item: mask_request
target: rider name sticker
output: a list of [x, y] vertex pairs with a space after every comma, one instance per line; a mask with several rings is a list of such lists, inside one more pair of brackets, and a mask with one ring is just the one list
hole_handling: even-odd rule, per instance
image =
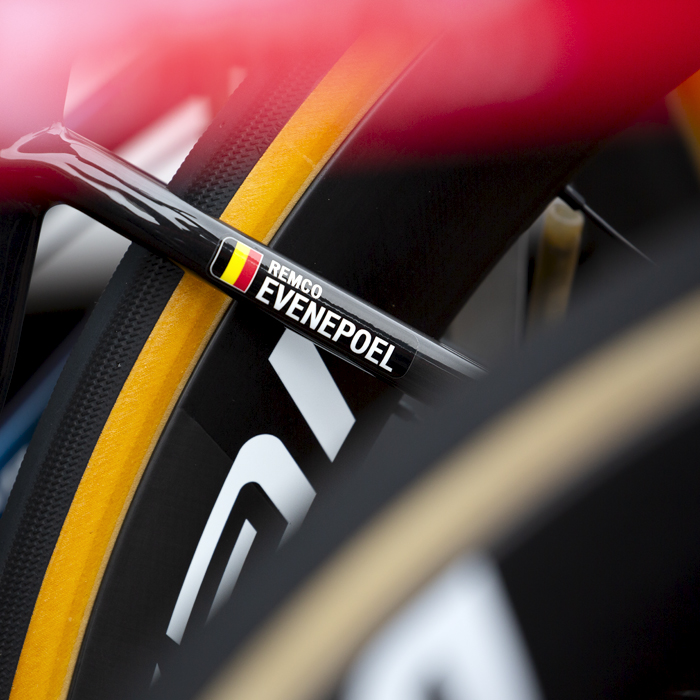
[[[347, 306], [351, 301], [340, 292], [324, 289], [325, 281], [282, 264], [271, 255], [266, 263], [262, 264], [263, 254], [252, 249], [247, 245], [233, 238], [226, 238], [221, 241], [210, 266], [210, 274], [247, 295], [251, 300], [284, 323], [332, 352], [337, 348], [341, 355], [374, 372], [391, 377], [401, 377], [406, 373], [415, 356], [415, 345], [411, 346], [377, 327], [368, 319], [363, 320]], [[262, 267], [262, 275], [257, 273]]]

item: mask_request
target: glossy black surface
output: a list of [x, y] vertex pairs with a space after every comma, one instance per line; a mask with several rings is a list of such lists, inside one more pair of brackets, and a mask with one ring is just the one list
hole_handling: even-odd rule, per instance
[[3, 407], [12, 376], [19, 343], [27, 296], [43, 213], [39, 208], [12, 202], [0, 202], [0, 410]]
[[[320, 346], [410, 394], [426, 398], [457, 379], [478, 377], [484, 372], [478, 365], [453, 353], [436, 342], [330, 283], [220, 221], [208, 216], [170, 192], [163, 184], [100, 147], [56, 124], [48, 129], [22, 138], [11, 147], [0, 152], [0, 181], [7, 199], [30, 199], [38, 205], [64, 203], [79, 209], [118, 232], [189, 269], [234, 298], [244, 297], [291, 328]], [[373, 341], [377, 338], [384, 349], [393, 347], [394, 366], [383, 363], [379, 354], [353, 352], [350, 347], [350, 338], [327, 336], [289, 314], [289, 305], [277, 304], [258, 294], [272, 263], [291, 269], [323, 290], [316, 302], [337, 315], [336, 324], [347, 318], [356, 329], [366, 329]], [[248, 292], [244, 293], [212, 274], [210, 266], [224, 238], [243, 243], [264, 257], [261, 268]], [[326, 326], [325, 333], [337, 326]]]

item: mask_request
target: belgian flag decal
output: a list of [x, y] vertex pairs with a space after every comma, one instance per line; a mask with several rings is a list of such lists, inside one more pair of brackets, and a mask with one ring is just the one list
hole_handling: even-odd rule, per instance
[[263, 256], [241, 242], [231, 238], [223, 240], [218, 252], [211, 266], [212, 274], [228, 284], [245, 293], [249, 288], [260, 266]]

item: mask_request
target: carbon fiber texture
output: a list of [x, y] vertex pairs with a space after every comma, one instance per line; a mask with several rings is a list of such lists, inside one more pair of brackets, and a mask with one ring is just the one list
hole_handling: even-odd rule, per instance
[[330, 66], [334, 57], [318, 57], [313, 62], [298, 62], [292, 65], [282, 81], [270, 71], [248, 78], [237, 90], [234, 98], [229, 100], [175, 175], [171, 184], [183, 197], [211, 216], [220, 216], [245, 178], [272, 141]]
[[95, 319], [91, 320], [81, 347], [73, 356], [55, 393], [72, 389], [69, 400], [48, 408], [36, 441], [29, 450], [6, 512], [1, 521], [2, 552], [0, 588], [0, 697], [8, 697], [26, 631], [44, 574], [79, 482], [109, 413], [143, 345], [182, 275], [181, 270], [170, 263], [133, 246], [126, 255], [112, 283], [121, 291], [115, 301], [110, 294], [96, 313], [107, 312], [110, 318], [107, 328], [100, 333]]

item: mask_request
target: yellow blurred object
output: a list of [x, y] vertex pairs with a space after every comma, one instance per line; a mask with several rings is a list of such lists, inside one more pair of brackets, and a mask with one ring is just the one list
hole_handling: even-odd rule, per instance
[[698, 71], [667, 96], [666, 103], [672, 117], [683, 135], [693, 159], [699, 178], [700, 176], [700, 71]]
[[572, 209], [558, 197], [550, 204], [545, 213], [543, 229], [538, 249], [528, 311], [528, 331], [542, 324], [558, 320], [565, 315], [570, 295], [579, 254], [580, 244], [584, 221], [583, 212]]

